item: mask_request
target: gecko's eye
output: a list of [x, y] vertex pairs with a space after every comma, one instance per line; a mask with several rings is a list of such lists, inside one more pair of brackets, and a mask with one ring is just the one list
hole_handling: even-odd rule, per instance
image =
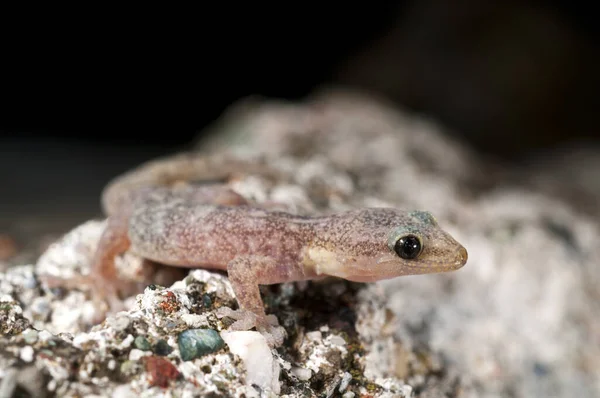
[[414, 259], [420, 254], [422, 250], [422, 246], [421, 241], [419, 237], [415, 235], [410, 234], [408, 235], [402, 236], [398, 239], [394, 245], [394, 250], [398, 256], [404, 259]]

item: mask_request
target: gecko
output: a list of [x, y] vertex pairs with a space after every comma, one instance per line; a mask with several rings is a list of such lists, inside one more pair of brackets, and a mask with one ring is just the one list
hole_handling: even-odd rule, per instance
[[[114, 258], [128, 250], [146, 259], [177, 267], [214, 269], [226, 271], [240, 309], [219, 308], [218, 316], [233, 318], [232, 330], [248, 330], [254, 328], [265, 336], [270, 346], [281, 345], [285, 336], [274, 315], [266, 315], [258, 285], [336, 277], [357, 282], [372, 282], [406, 275], [427, 274], [457, 270], [467, 263], [467, 250], [442, 228], [430, 212], [418, 210], [407, 211], [382, 207], [363, 208], [323, 215], [298, 215], [254, 205], [224, 182], [237, 172], [250, 172], [256, 165], [221, 157], [181, 154], [148, 162], [110, 182], [103, 192], [102, 205], [107, 217], [107, 224], [95, 252], [89, 277], [94, 297], [117, 307], [119, 292], [130, 291], [129, 283], [118, 279]], [[195, 184], [194, 181], [210, 181], [206, 184]]]

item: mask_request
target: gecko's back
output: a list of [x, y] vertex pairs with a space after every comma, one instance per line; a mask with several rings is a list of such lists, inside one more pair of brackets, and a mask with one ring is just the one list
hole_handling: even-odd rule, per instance
[[176, 190], [158, 187], [137, 202], [129, 222], [129, 235], [133, 250], [144, 257], [167, 264], [192, 267], [199, 266], [210, 266], [214, 268], [225, 269], [228, 262], [238, 255], [259, 255], [277, 259], [282, 264], [297, 264], [303, 248], [313, 235], [311, 219], [280, 212], [274, 212], [245, 205], [237, 206], [226, 206], [206, 204], [191, 195], [196, 191], [191, 187], [187, 189]]

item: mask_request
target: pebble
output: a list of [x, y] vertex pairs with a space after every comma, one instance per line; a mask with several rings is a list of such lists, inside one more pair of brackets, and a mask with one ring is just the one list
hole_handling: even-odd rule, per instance
[[329, 339], [330, 343], [333, 345], [339, 346], [342, 347], [346, 345], [346, 341], [341, 337], [337, 335], [331, 335]]
[[305, 336], [308, 340], [313, 341], [320, 341], [322, 338], [322, 333], [319, 331], [313, 331], [305, 334]]
[[348, 372], [345, 372], [342, 377], [339, 387], [339, 392], [342, 393], [347, 389], [352, 379], [352, 375]]
[[169, 346], [169, 345], [166, 340], [160, 339], [162, 340], [158, 340], [156, 344], [154, 345], [153, 350], [154, 353], [160, 356], [166, 356], [170, 354], [173, 350], [173, 348]]
[[26, 346], [20, 349], [20, 359], [24, 361], [25, 362], [32, 362], [34, 358], [34, 349], [30, 346]]
[[135, 338], [134, 342], [134, 346], [138, 349], [144, 351], [150, 351], [152, 347], [150, 343], [144, 336], [139, 335]]
[[202, 296], [203, 306], [208, 309], [209, 308], [212, 306], [212, 301], [209, 295], [205, 294]]
[[230, 350], [234, 354], [239, 356], [244, 363], [246, 371], [246, 383], [249, 385], [256, 385], [262, 388], [270, 388], [275, 394], [279, 394], [280, 390], [279, 378], [280, 368], [278, 362], [274, 360], [270, 349], [264, 336], [258, 332], [252, 331], [236, 331], [232, 332], [223, 332], [222, 335]]
[[47, 342], [53, 339], [54, 338], [52, 334], [46, 330], [41, 330], [40, 332], [39, 330], [38, 337], [40, 342]]
[[312, 371], [309, 369], [297, 367], [293, 368], [292, 368], [290, 372], [301, 381], [308, 381], [312, 376]]
[[37, 342], [38, 338], [38, 333], [36, 330], [32, 329], [27, 329], [22, 333], [22, 337], [23, 337], [25, 343], [29, 344], [33, 344]]
[[33, 316], [43, 321], [47, 320], [50, 314], [51, 310], [50, 302], [47, 297], [37, 297], [30, 304], [29, 308]]
[[107, 319], [107, 323], [116, 331], [122, 331], [126, 329], [129, 325], [131, 321], [129, 317], [127, 316], [122, 315], [120, 316], [111, 317]]
[[219, 350], [223, 347], [225, 343], [217, 331], [212, 329], [190, 329], [181, 333], [178, 337], [178, 344], [182, 361], [188, 361]]
[[150, 356], [145, 358], [145, 366], [146, 370], [149, 374], [149, 384], [152, 386], [156, 386], [164, 388], [168, 387], [172, 381], [178, 379], [181, 375], [175, 366], [169, 361], [163, 358]]
[[147, 355], [144, 351], [137, 349], [133, 349], [129, 352], [129, 357], [127, 358], [131, 361], [137, 361], [143, 357]]

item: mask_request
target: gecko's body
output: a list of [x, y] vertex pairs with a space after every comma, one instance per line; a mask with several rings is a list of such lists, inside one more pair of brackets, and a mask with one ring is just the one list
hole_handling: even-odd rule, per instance
[[[216, 177], [211, 161], [184, 156], [151, 163], [110, 183], [104, 194], [103, 203], [110, 220], [97, 250], [92, 271], [92, 279], [96, 280], [96, 295], [115, 296], [117, 285], [114, 256], [128, 249], [145, 258], [161, 263], [184, 267], [199, 267], [226, 270], [241, 309], [225, 313], [238, 320], [234, 328], [245, 329], [255, 326], [263, 331], [271, 327], [273, 319], [267, 320], [259, 291], [258, 285], [305, 280], [333, 276], [361, 282], [381, 280], [403, 275], [433, 273], [455, 270], [463, 266], [467, 259], [467, 251], [439, 226], [430, 213], [419, 211], [407, 212], [389, 208], [367, 208], [323, 216], [307, 217], [250, 206], [245, 200], [224, 185], [201, 186], [178, 182]], [[229, 174], [223, 171], [225, 162], [220, 163], [221, 174]], [[282, 342], [280, 336], [275, 339], [274, 344]]]

